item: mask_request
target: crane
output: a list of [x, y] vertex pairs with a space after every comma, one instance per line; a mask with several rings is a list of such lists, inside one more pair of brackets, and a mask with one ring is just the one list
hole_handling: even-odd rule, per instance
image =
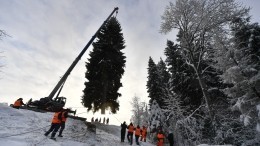
[[[92, 43], [102, 28], [104, 27], [115, 12], [117, 13], [119, 8], [117, 7], [115, 7], [113, 11], [111, 13], [99, 28], [92, 37], [80, 53], [75, 59], [64, 74], [56, 85], [47, 97], [41, 98], [40, 100], [32, 101], [32, 99], [30, 99], [27, 103], [27, 107], [35, 107], [39, 109], [50, 111], [56, 111], [64, 107], [66, 102], [66, 97], [59, 97], [59, 95], [67, 79], [71, 72], [77, 64], [88, 48]], [[55, 96], [56, 94], [56, 98]]]

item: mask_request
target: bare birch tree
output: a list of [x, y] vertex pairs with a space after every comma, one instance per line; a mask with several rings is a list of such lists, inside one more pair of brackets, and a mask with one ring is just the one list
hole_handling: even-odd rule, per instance
[[[2, 40], [2, 38], [8, 36], [8, 35], [4, 30], [0, 30], [0, 40]], [[1, 55], [3, 53], [0, 49], [0, 58], [4, 57]], [[3, 64], [0, 64], [0, 68], [4, 67], [3, 66]], [[0, 71], [1, 71], [1, 70], [0, 69]]]
[[147, 111], [146, 107], [147, 109], [147, 104], [145, 102], [141, 102], [140, 99], [140, 97], [136, 96], [135, 95], [132, 99], [131, 106], [132, 104], [132, 110], [133, 116], [132, 114], [131, 121], [136, 125], [140, 125], [138, 126], [146, 125], [147, 123], [147, 119], [146, 119], [148, 115]]

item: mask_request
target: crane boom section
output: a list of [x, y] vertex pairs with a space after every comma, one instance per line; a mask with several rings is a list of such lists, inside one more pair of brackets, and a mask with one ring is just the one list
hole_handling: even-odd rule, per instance
[[103, 23], [92, 37], [84, 48], [76, 58], [65, 73], [59, 81], [55, 87], [49, 95], [48, 98], [51, 99], [55, 96], [56, 93], [66, 80], [69, 75], [76, 65], [81, 58], [88, 48], [92, 43], [96, 37], [97, 35], [100, 31], [102, 27], [106, 25], [106, 24], [109, 20], [111, 16], [112, 16], [114, 12], [118, 11], [118, 9], [120, 8], [116, 7]]

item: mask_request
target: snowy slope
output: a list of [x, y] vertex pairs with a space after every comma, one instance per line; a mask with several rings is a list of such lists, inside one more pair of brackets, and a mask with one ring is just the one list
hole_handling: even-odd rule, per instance
[[[112, 125], [105, 125], [100, 123], [96, 123], [97, 128], [96, 130], [96, 134], [87, 130], [87, 128], [83, 121], [76, 120], [68, 118], [65, 129], [63, 133], [64, 137], [62, 138], [57, 137], [57, 141], [54, 141], [43, 135], [45, 131], [49, 129], [53, 113], [41, 113], [27, 110], [23, 109], [15, 109], [10, 107], [6, 105], [0, 104], [0, 146], [62, 146], [122, 146], [130, 144], [120, 142], [120, 127]], [[144, 146], [150, 146], [154, 145], [147, 142], [141, 144]]]

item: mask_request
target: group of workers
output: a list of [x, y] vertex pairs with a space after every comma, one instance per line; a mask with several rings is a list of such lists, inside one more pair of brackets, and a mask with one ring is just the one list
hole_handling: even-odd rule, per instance
[[[99, 121], [97, 117], [94, 121], [94, 117], [92, 117], [91, 122], [97, 122], [101, 123], [101, 118], [99, 118]], [[109, 124], [109, 118], [106, 119], [104, 116], [103, 120], [103, 124]]]
[[[133, 142], [133, 135], [135, 135], [135, 139], [136, 145], [139, 145], [139, 137], [141, 142], [142, 141], [146, 142], [147, 131], [147, 127], [143, 125], [141, 129], [139, 125], [138, 124], [135, 128], [132, 122], [128, 125], [126, 125], [126, 122], [123, 122], [121, 125], [121, 142], [124, 142], [125, 139], [126, 129], [128, 129], [127, 135], [127, 139], [131, 146]], [[173, 146], [174, 141], [173, 140], [173, 135], [172, 131], [168, 131], [168, 136], [166, 137], [161, 129], [159, 129], [157, 135], [156, 134], [157, 140], [157, 146], [163, 146], [165, 138], [167, 138], [169, 142], [170, 146]]]
[[51, 133], [51, 139], [52, 139], [56, 140], [55, 136], [58, 130], [60, 129], [58, 136], [59, 137], [63, 137], [62, 133], [65, 127], [65, 123], [67, 119], [68, 115], [69, 109], [63, 109], [63, 108], [59, 111], [54, 113], [54, 115], [52, 119], [51, 127], [50, 128], [50, 129], [43, 135], [48, 136], [49, 133]]
[[126, 129], [128, 129], [127, 135], [127, 139], [131, 146], [133, 142], [133, 135], [135, 135], [135, 139], [136, 145], [139, 145], [139, 138], [141, 137], [140, 141], [142, 141], [146, 142], [147, 129], [144, 125], [141, 129], [139, 125], [138, 124], [135, 128], [133, 124], [134, 123], [130, 123], [127, 127], [126, 122], [125, 122], [121, 124], [121, 142], [124, 142], [125, 137]]
[[[53, 116], [50, 129], [43, 135], [48, 136], [49, 133], [51, 133], [51, 139], [52, 139], [56, 140], [55, 136], [58, 130], [59, 130], [58, 138], [59, 137], [63, 137], [62, 133], [65, 127], [65, 123], [67, 119], [68, 115], [69, 109], [64, 109], [62, 108], [53, 114], [55, 115]], [[12, 106], [14, 108], [19, 109], [22, 105], [26, 105], [23, 102], [23, 98], [20, 98], [16, 100]]]
[[165, 134], [164, 135], [162, 128], [161, 130], [161, 126], [158, 130], [158, 132], [156, 136], [157, 140], [157, 146], [163, 146], [165, 141], [165, 139], [168, 139], [169, 145], [172, 146], [173, 146], [174, 142], [174, 138], [173, 133], [170, 129], [168, 132], [168, 136], [166, 137]]
[[[121, 124], [121, 142], [124, 142], [125, 139], [126, 129], [128, 129], [127, 135], [127, 139], [131, 146], [133, 142], [133, 135], [135, 135], [135, 139], [136, 145], [139, 145], [139, 137], [141, 142], [142, 141], [146, 142], [147, 131], [147, 127], [143, 125], [141, 129], [139, 125], [138, 124], [135, 128], [132, 122], [128, 125], [127, 125], [125, 121]], [[59, 129], [60, 129], [58, 136], [59, 137], [63, 137], [62, 133], [65, 127], [65, 123], [67, 119], [68, 115], [69, 109], [65, 109], [61, 108], [59, 111], [55, 112], [53, 117], [50, 129], [43, 135], [48, 136], [49, 133], [51, 133], [51, 139], [52, 139], [56, 140], [55, 136]], [[157, 135], [157, 146], [163, 146], [164, 140], [166, 138], [161, 129], [159, 129]], [[13, 105], [13, 108], [19, 109], [22, 105], [25, 105], [22, 98], [18, 98]], [[167, 138], [170, 144], [170, 146], [173, 146], [173, 135], [172, 131], [169, 131], [168, 134]], [[109, 118], [107, 118], [106, 122], [108, 125], [109, 119]], [[94, 117], [90, 120], [94, 123]], [[103, 123], [105, 123], [105, 118], [104, 116]], [[101, 121], [101, 117], [99, 121], [100, 123]], [[97, 119], [95, 120], [96, 122], [97, 120]]]

